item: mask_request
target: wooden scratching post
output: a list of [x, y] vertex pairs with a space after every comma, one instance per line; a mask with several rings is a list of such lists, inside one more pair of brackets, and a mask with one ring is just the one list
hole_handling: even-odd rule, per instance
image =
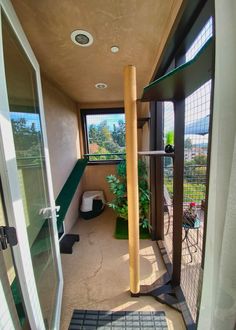
[[139, 250], [139, 207], [138, 184], [138, 172], [137, 127], [137, 112], [136, 101], [137, 97], [136, 92], [136, 67], [129, 65], [124, 68], [124, 101], [125, 107], [126, 129], [126, 151], [127, 173], [127, 183], [128, 205], [128, 226], [129, 236], [130, 278], [130, 290], [132, 296], [138, 296], [140, 291], [140, 273]]

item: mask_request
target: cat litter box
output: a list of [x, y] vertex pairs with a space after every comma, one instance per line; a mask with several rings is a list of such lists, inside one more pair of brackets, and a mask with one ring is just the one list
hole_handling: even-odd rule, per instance
[[105, 200], [103, 191], [87, 191], [83, 193], [81, 206], [80, 209], [80, 216], [84, 219], [88, 220], [98, 216], [99, 215], [103, 212], [105, 205]]

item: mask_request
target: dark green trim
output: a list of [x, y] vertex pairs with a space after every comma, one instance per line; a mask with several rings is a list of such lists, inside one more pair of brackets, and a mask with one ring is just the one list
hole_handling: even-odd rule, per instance
[[11, 289], [15, 305], [17, 313], [21, 326], [23, 327], [24, 324], [26, 319], [26, 315], [23, 304], [23, 300], [22, 297], [19, 283], [16, 276], [11, 285]]
[[166, 45], [161, 56], [160, 62], [158, 63], [153, 75], [151, 82], [157, 79], [166, 73], [169, 69], [173, 60], [177, 54], [182, 55], [186, 53], [186, 51], [191, 45], [203, 27], [214, 11], [214, 0], [195, 0], [193, 1], [186, 1], [183, 5], [183, 13], [180, 9], [180, 18], [179, 23], [173, 26], [173, 35], [167, 40]]
[[58, 230], [61, 226], [64, 220], [66, 214], [79, 183], [84, 171], [88, 161], [87, 159], [79, 159], [75, 165], [72, 171], [64, 185], [56, 200], [56, 205], [60, 205], [60, 209], [58, 213], [57, 224], [57, 226]]
[[185, 98], [194, 92], [194, 91], [211, 78], [212, 74], [213, 52], [213, 38], [212, 36], [197, 54], [193, 59], [188, 62], [181, 65], [153, 82], [144, 88], [143, 95], [141, 101], [167, 101], [180, 100]]

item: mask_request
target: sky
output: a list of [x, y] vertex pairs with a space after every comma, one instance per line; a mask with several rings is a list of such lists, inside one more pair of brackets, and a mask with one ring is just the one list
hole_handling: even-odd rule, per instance
[[[188, 97], [186, 98], [185, 103], [185, 126], [189, 125], [188, 124], [197, 122], [200, 118], [204, 118], [206, 116], [210, 114], [210, 107], [211, 85], [211, 80], [202, 85], [201, 87]], [[164, 102], [164, 135], [169, 131], [174, 131], [174, 117], [173, 102]], [[194, 135], [186, 134], [184, 139], [191, 138], [193, 144], [204, 143], [208, 143], [208, 134], [204, 135]]]
[[88, 127], [93, 124], [93, 125], [97, 125], [101, 123], [102, 121], [106, 120], [107, 122], [107, 124], [112, 131], [113, 129], [113, 125], [118, 125], [118, 121], [122, 119], [125, 123], [125, 115], [123, 114], [107, 114], [101, 115], [103, 114], [99, 114], [97, 115], [88, 115], [86, 116], [87, 124]]
[[26, 126], [31, 127], [33, 122], [35, 125], [36, 132], [37, 131], [41, 131], [40, 119], [39, 114], [35, 113], [31, 113], [27, 112], [26, 113], [20, 112], [10, 112], [10, 118], [14, 120], [18, 120], [24, 118], [26, 121]]

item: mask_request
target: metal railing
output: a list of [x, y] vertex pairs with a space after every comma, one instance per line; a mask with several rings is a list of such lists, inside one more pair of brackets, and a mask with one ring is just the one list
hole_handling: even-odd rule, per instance
[[[206, 177], [207, 165], [203, 164], [197, 164], [195, 165], [190, 165], [184, 166], [184, 202], [189, 202], [193, 201], [200, 204], [203, 199], [205, 199], [206, 185]], [[164, 181], [167, 188], [172, 198], [173, 194], [173, 165], [164, 167]]]
[[29, 168], [38, 167], [42, 167], [42, 163], [45, 163], [45, 157], [41, 155], [42, 156], [33, 156], [27, 157], [29, 156], [23, 157], [16, 157], [17, 161], [17, 164], [18, 168]]
[[[126, 155], [126, 153], [109, 153], [101, 154], [93, 153], [95, 154], [90, 154], [86, 153], [88, 154], [84, 154], [84, 158], [88, 159], [89, 162], [95, 162], [100, 161], [98, 162], [105, 161], [117, 161], [124, 160]], [[96, 159], [91, 159], [94, 158]]]

